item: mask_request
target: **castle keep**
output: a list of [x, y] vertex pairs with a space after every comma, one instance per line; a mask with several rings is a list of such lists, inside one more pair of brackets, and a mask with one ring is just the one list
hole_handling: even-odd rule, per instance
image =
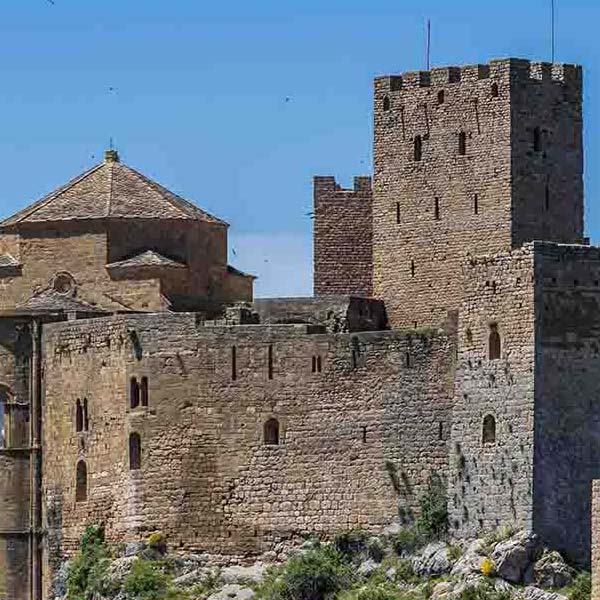
[[109, 542], [134, 541], [157, 530], [165, 533], [171, 548], [244, 558], [313, 532], [326, 537], [357, 526], [373, 530], [418, 516], [419, 499], [434, 476], [446, 486], [451, 534], [462, 538], [509, 523], [535, 530], [546, 542], [581, 563], [590, 563], [591, 480], [600, 477], [600, 419], [593, 400], [600, 396], [600, 249], [589, 246], [583, 231], [582, 75], [579, 67], [508, 59], [477, 65], [382, 77], [375, 79], [375, 160], [373, 177], [357, 177], [351, 190], [342, 189], [332, 177], [315, 177], [315, 298], [252, 299], [253, 277], [227, 264], [227, 225], [120, 162], [117, 152], [107, 151], [104, 162], [0, 224], [0, 421], [2, 434], [0, 492], [0, 600], [45, 599], [53, 573], [74, 551], [86, 524], [103, 520]]

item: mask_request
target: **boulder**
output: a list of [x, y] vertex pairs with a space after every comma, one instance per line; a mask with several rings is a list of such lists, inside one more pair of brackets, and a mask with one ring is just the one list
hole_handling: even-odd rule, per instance
[[139, 554], [147, 548], [146, 542], [142, 540], [142, 541], [131, 542], [126, 544], [122, 556], [125, 557], [137, 556]]
[[505, 541], [498, 543], [494, 549], [492, 555], [496, 572], [504, 579], [512, 583], [519, 583], [523, 581], [524, 575], [530, 564], [538, 560], [542, 552], [543, 548], [541, 541], [535, 533], [527, 531], [523, 531], [518, 533], [509, 539]]
[[234, 583], [244, 584], [245, 583], [260, 583], [264, 578], [267, 566], [260, 563], [257, 563], [251, 566], [233, 566], [225, 567], [221, 570], [220, 575], [223, 582], [227, 584]]
[[480, 539], [476, 539], [467, 547], [462, 557], [459, 558], [453, 566], [451, 572], [452, 576], [465, 579], [472, 574], [481, 574], [481, 570], [483, 562], [486, 558], [485, 553], [486, 546], [484, 541]]
[[207, 600], [249, 600], [253, 598], [255, 594], [252, 589], [236, 584], [229, 584], [224, 586], [221, 590], [210, 596]]
[[566, 563], [560, 554], [555, 551], [546, 551], [540, 559], [533, 565], [533, 579], [536, 585], [543, 588], [560, 588], [565, 587], [571, 584], [573, 580], [574, 572]]
[[365, 577], [369, 577], [372, 573], [378, 569], [379, 564], [372, 559], [368, 559], [363, 561], [358, 568], [358, 572], [360, 576]]
[[527, 586], [518, 593], [519, 597], [525, 600], [567, 600], [567, 597], [557, 593], [549, 592], [533, 586]]
[[448, 547], [446, 543], [442, 542], [435, 542], [427, 545], [412, 561], [412, 565], [415, 572], [422, 576], [427, 578], [439, 576], [451, 572], [452, 564], [448, 557]]

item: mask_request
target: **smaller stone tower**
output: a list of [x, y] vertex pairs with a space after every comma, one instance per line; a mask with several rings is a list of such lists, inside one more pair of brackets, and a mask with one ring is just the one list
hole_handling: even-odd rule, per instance
[[339, 295], [347, 295], [372, 296], [372, 194], [370, 177], [355, 177], [353, 190], [342, 189], [332, 177], [314, 177], [314, 292], [316, 296]]
[[431, 70], [375, 79], [374, 199], [373, 203], [374, 295], [385, 301], [392, 326], [435, 325], [445, 321], [449, 310], [458, 309], [462, 290], [461, 263], [469, 256], [506, 251], [535, 239], [579, 244], [583, 238], [582, 76], [580, 67], [506, 59], [483, 65], [438, 68]]

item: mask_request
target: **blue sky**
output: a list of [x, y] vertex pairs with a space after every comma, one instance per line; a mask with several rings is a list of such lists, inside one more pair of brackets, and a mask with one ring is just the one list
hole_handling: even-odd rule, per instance
[[[278, 0], [210, 2], [202, 0], [52, 0], [2, 0], [0, 7], [0, 161], [3, 166], [0, 193], [0, 217], [6, 216], [98, 161], [112, 136], [124, 161], [231, 223], [232, 264], [257, 274], [256, 295], [305, 295], [311, 293], [311, 185], [313, 174], [333, 174], [346, 186], [354, 176], [371, 172], [371, 86], [374, 75], [424, 68], [424, 22], [432, 19], [432, 64], [437, 65], [487, 62], [490, 58], [512, 56], [550, 60], [550, 0], [505, 0], [501, 2], [430, 0]], [[583, 63], [585, 70], [585, 106], [587, 230], [594, 242], [600, 242], [600, 210], [595, 203], [600, 183], [595, 167], [599, 150], [600, 41], [595, 28], [600, 19], [600, 3], [592, 0], [557, 0], [557, 61]]]

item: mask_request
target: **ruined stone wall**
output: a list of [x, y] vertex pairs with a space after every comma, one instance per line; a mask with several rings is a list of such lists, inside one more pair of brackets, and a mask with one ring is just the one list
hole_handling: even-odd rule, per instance
[[[579, 241], [582, 228], [582, 172], [580, 71], [574, 67], [554, 65], [550, 78], [548, 66], [508, 58], [481, 65], [442, 68], [379, 78], [375, 80], [375, 149], [373, 214], [374, 294], [385, 301], [392, 326], [402, 326], [444, 322], [447, 311], [459, 308], [462, 294], [461, 265], [467, 256], [505, 251], [539, 237], [560, 241]], [[533, 129], [539, 125], [542, 142], [541, 150], [533, 152]], [[545, 203], [546, 181], [549, 189], [548, 210]]]
[[590, 496], [591, 480], [600, 478], [600, 416], [597, 409], [597, 399], [600, 395], [600, 248], [536, 243], [536, 343], [535, 424], [534, 503], [533, 526], [548, 543], [585, 567], [589, 567], [591, 502]]
[[[449, 463], [450, 474], [449, 507], [451, 527], [457, 536], [472, 536], [510, 523], [529, 529], [532, 523], [534, 440], [534, 351], [535, 341], [533, 276], [534, 272], [533, 248], [529, 245], [513, 252], [475, 259], [466, 263], [464, 269], [465, 293], [459, 317], [459, 346]], [[494, 330], [498, 333], [500, 341], [499, 359], [490, 348], [490, 336]], [[495, 435], [493, 439], [484, 435], [486, 417], [494, 419]]]
[[370, 177], [355, 177], [353, 190], [342, 189], [332, 177], [315, 177], [314, 182], [314, 292], [315, 296], [354, 294], [354, 295], [371, 296], [373, 292], [372, 280], [373, 272], [372, 222], [372, 194]]
[[[150, 531], [163, 530], [174, 548], [234, 554], [255, 553], [270, 548], [276, 541], [313, 531], [326, 535], [354, 527], [374, 528], [396, 520], [400, 509], [404, 520], [413, 518], [431, 471], [446, 476], [454, 348], [443, 332], [382, 332], [335, 335], [307, 334], [307, 326], [256, 326], [221, 327], [197, 325], [193, 315], [148, 315], [45, 326], [44, 499], [50, 546], [60, 555], [73, 551], [85, 524], [95, 519], [105, 520], [110, 540], [134, 539]], [[130, 377], [149, 378], [149, 406], [130, 409], [128, 395]], [[75, 503], [75, 470], [78, 459], [85, 459], [88, 470], [88, 501]], [[88, 398], [90, 431], [78, 434], [73, 430], [76, 398]], [[128, 469], [128, 434], [140, 433], [142, 445], [142, 469]], [[280, 444], [264, 445], [264, 425], [272, 417], [280, 422]]]
[[[0, 444], [0, 510], [0, 600], [24, 600], [29, 598], [29, 568], [28, 555], [29, 551], [30, 505], [30, 455], [28, 429], [29, 409], [29, 383], [31, 350], [29, 326], [24, 320], [0, 318], [0, 393], [2, 404], [2, 429], [6, 442]], [[11, 435], [11, 424], [19, 435]]]

